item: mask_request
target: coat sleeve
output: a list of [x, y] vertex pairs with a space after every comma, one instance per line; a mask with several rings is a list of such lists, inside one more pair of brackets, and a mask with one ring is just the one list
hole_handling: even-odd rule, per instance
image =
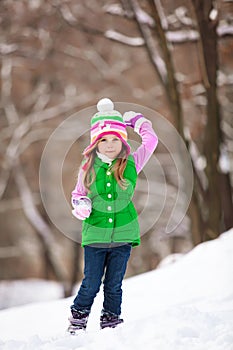
[[74, 207], [76, 202], [77, 201], [86, 198], [87, 194], [87, 191], [83, 184], [83, 170], [82, 168], [79, 172], [76, 184], [74, 189], [71, 194], [71, 202]]
[[135, 162], [137, 173], [139, 174], [153, 153], [158, 143], [158, 138], [154, 131], [152, 125], [151, 127], [151, 123], [145, 122], [141, 125], [138, 135], [139, 134], [142, 139], [142, 143], [134, 153], [133, 151], [133, 155]]

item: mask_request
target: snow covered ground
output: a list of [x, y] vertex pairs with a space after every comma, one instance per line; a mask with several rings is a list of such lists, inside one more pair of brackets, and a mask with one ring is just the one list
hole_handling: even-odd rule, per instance
[[57, 299], [61, 298], [63, 294], [63, 290], [62, 285], [57, 282], [53, 281], [44, 280], [36, 279], [28, 279], [24, 280], [6, 281], [0, 281], [0, 310], [3, 309], [35, 302], [42, 301], [48, 301]]
[[126, 319], [124, 324], [115, 329], [99, 330], [99, 315], [102, 304], [102, 292], [98, 296], [94, 304], [86, 333], [82, 333], [77, 336], [70, 336], [65, 332], [68, 324], [69, 308], [73, 298], [36, 303], [25, 306], [20, 306], [0, 311], [0, 350], [32, 350], [36, 349], [47, 350], [65, 350], [69, 349], [90, 350], [128, 350], [145, 348], [151, 350], [233, 350], [233, 228], [213, 241], [199, 245], [189, 253], [173, 264], [142, 275], [125, 280], [123, 286], [124, 292], [122, 316]]

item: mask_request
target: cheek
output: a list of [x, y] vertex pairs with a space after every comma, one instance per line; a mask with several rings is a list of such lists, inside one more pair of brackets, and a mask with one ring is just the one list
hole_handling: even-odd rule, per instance
[[104, 153], [106, 150], [106, 144], [104, 143], [100, 143], [97, 148], [98, 152], [100, 153]]

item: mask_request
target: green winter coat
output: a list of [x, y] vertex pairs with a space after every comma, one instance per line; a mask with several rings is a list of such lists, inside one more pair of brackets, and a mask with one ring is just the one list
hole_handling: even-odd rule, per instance
[[82, 246], [90, 244], [126, 242], [136, 246], [140, 244], [140, 233], [137, 212], [132, 201], [137, 179], [137, 174], [133, 156], [130, 155], [127, 160], [127, 164], [123, 175], [129, 184], [125, 190], [120, 187], [117, 182], [114, 175], [111, 171], [111, 167], [106, 163], [102, 162], [97, 156], [94, 163], [94, 169], [96, 176], [94, 183], [90, 186], [90, 192], [88, 195], [92, 202], [92, 211], [90, 217], [83, 221], [82, 240]]

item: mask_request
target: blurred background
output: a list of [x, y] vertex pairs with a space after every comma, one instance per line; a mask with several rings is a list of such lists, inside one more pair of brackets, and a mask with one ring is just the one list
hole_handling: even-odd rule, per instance
[[[165, 146], [160, 143], [154, 154], [164, 173], [163, 180], [160, 172], [153, 174], [155, 194], [159, 203], [159, 188], [165, 177], [167, 189], [166, 205], [158, 220], [142, 238], [141, 246], [133, 250], [127, 271], [127, 277], [155, 269], [163, 263], [174, 261], [200, 243], [217, 238], [223, 232], [233, 226], [232, 186], [233, 182], [233, 69], [233, 3], [229, 0], [144, 0], [100, 1], [52, 0], [2, 0], [0, 10], [0, 53], [1, 57], [0, 78], [1, 94], [0, 119], [0, 309], [30, 301], [69, 296], [73, 293], [73, 287], [82, 279], [82, 249], [78, 243], [62, 234], [52, 223], [43, 206], [39, 186], [39, 169], [42, 153], [47, 141], [57, 126], [71, 115], [96, 104], [101, 97], [108, 97], [115, 101], [137, 104], [158, 112], [174, 126], [185, 143], [192, 161], [194, 180], [192, 196], [187, 214], [177, 228], [168, 235], [163, 232], [174, 205], [178, 184], [174, 161]], [[82, 151], [90, 140], [87, 132], [72, 144], [64, 163], [62, 177], [64, 191], [68, 201], [75, 182]], [[63, 204], [56, 200], [57, 187], [48, 185], [56, 174], [56, 159], [63, 150], [62, 139], [56, 146], [47, 163], [48, 184], [46, 192], [48, 202], [57, 213]], [[135, 197], [135, 204], [139, 211], [147, 197], [144, 184], [146, 179], [142, 172]], [[80, 235], [81, 226], [71, 215], [66, 223], [72, 231]], [[156, 210], [156, 200], [150, 210], [151, 216]], [[156, 129], [156, 123], [152, 113], [149, 117]], [[40, 295], [33, 290], [40, 283]], [[64, 140], [69, 139], [69, 133], [64, 135]], [[77, 136], [81, 126], [77, 124]]]

